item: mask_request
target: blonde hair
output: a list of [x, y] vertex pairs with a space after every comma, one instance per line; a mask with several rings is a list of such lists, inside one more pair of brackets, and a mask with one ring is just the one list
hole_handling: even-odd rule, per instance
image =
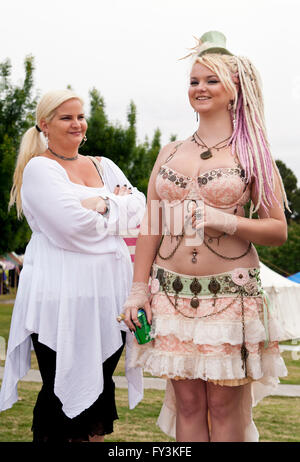
[[[258, 197], [256, 208], [251, 202], [250, 216], [262, 206], [267, 212], [274, 200], [278, 203], [275, 193], [275, 174], [279, 181], [283, 203], [288, 209], [288, 203], [280, 174], [276, 164], [271, 154], [265, 125], [264, 108], [261, 80], [258, 72], [249, 59], [245, 57], [213, 53], [208, 53], [194, 57], [193, 64], [200, 63], [212, 70], [218, 77], [226, 90], [235, 96], [232, 111], [235, 120], [232, 138], [232, 153], [236, 152], [245, 173], [248, 182], [253, 178]], [[239, 83], [239, 91], [236, 87], [235, 80]]]
[[[9, 210], [15, 203], [19, 220], [22, 216], [21, 188], [23, 179], [23, 172], [26, 165], [30, 159], [43, 153], [47, 148], [46, 141], [42, 133], [35, 126], [28, 129], [22, 137], [13, 178], [13, 185], [10, 193]], [[71, 99], [78, 99], [83, 105], [83, 100], [71, 90], [67, 89], [65, 90], [57, 90], [46, 93], [41, 99], [36, 108], [36, 121], [38, 128], [42, 119], [48, 122], [54, 117], [56, 109], [65, 102]]]

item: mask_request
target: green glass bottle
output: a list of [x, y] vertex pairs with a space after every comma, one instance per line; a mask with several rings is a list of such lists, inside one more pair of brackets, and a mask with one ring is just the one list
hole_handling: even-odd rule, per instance
[[141, 325], [141, 328], [140, 328], [136, 326], [135, 336], [139, 344], [145, 344], [152, 340], [151, 336], [150, 335], [151, 327], [147, 320], [146, 315], [144, 310], [140, 308], [137, 315], [139, 321]]

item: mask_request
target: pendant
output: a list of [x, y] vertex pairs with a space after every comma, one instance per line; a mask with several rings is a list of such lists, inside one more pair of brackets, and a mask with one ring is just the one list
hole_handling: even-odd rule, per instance
[[190, 285], [190, 289], [192, 293], [194, 293], [195, 296], [202, 291], [202, 287], [200, 283], [197, 278], [194, 278], [191, 284]]
[[203, 152], [203, 153], [200, 154], [200, 157], [204, 160], [208, 159], [212, 157], [212, 154], [210, 150], [208, 148], [208, 150]]
[[245, 344], [246, 343], [243, 343], [241, 349], [241, 357], [243, 361], [246, 361], [249, 355], [249, 352]]
[[174, 290], [176, 293], [177, 294], [183, 289], [183, 285], [179, 276], [178, 275], [174, 281], [173, 280], [172, 286]]
[[199, 301], [197, 297], [195, 296], [191, 299], [190, 304], [192, 308], [198, 308], [199, 304]]
[[192, 253], [193, 255], [192, 259], [192, 263], [197, 263], [197, 259], [196, 257], [198, 253], [195, 248]]
[[221, 287], [219, 283], [215, 278], [211, 278], [210, 282], [208, 286], [208, 288], [212, 294], [213, 293], [216, 297], [216, 294], [220, 291]]

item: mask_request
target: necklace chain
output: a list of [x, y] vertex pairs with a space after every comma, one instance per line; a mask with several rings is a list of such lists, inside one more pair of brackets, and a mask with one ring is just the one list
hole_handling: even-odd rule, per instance
[[[210, 147], [208, 147], [200, 137], [196, 131], [193, 135], [193, 141], [194, 141], [200, 146], [204, 148], [210, 149], [214, 149], [214, 148], [218, 149], [222, 149], [222, 148], [227, 146], [228, 144], [227, 142], [225, 145], [218, 148], [216, 147], [218, 146], [223, 143], [224, 143], [230, 139], [231, 137], [231, 135], [225, 139]], [[199, 141], [197, 141], [195, 137], [197, 137]], [[200, 144], [199, 142], [200, 140]]]
[[78, 154], [77, 154], [73, 157], [68, 157], [60, 155], [56, 153], [48, 146], [48, 150], [55, 156], [58, 158], [63, 159], [61, 160], [66, 160], [71, 161], [76, 160], [78, 158]]
[[228, 143], [224, 144], [225, 145], [219, 146], [223, 143], [228, 141], [231, 137], [232, 136], [230, 136], [224, 140], [223, 140], [211, 147], [208, 147], [199, 136], [197, 132], [195, 132], [192, 137], [192, 141], [196, 143], [198, 146], [202, 148], [206, 148], [206, 151], [201, 153], [200, 155], [201, 159], [206, 160], [212, 157], [213, 155], [211, 151], [212, 149], [216, 149], [218, 151], [228, 146]]

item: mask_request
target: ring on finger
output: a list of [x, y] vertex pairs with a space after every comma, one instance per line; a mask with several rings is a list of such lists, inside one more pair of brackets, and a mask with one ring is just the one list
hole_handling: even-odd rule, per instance
[[116, 317], [118, 318], [116, 318], [118, 322], [120, 322], [124, 320], [125, 319], [125, 315], [126, 314], [122, 313], [121, 314]]
[[201, 220], [202, 216], [202, 212], [200, 208], [196, 208], [195, 213], [195, 218], [197, 221]]

